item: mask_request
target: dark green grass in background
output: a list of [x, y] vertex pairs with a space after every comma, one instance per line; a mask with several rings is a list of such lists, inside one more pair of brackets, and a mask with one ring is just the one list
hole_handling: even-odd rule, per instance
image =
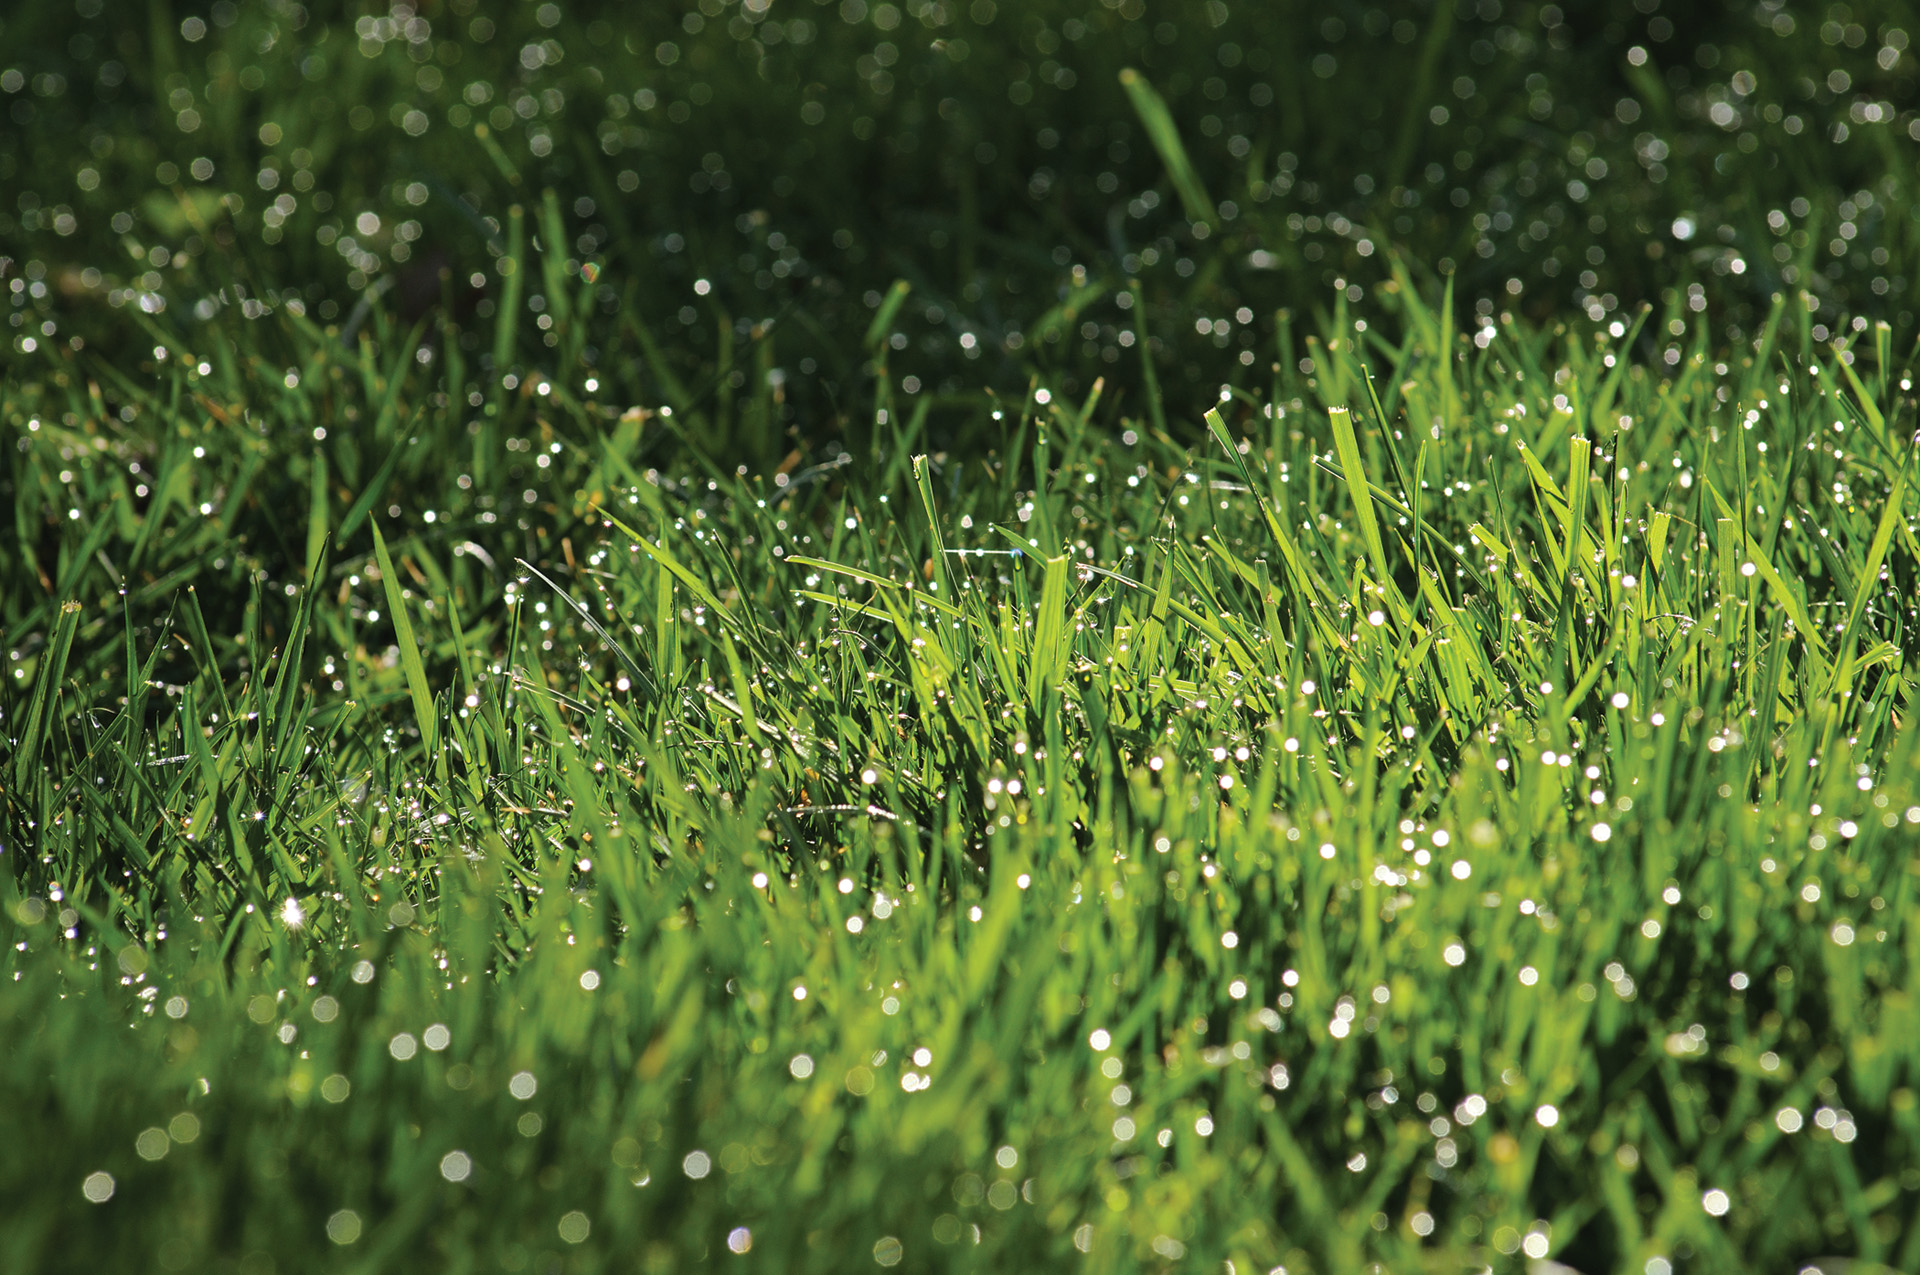
[[[1621, 315], [1672, 301], [1709, 319], [1716, 344], [1751, 337], [1775, 293], [1812, 295], [1819, 328], [1914, 311], [1900, 262], [1915, 254], [1912, 17], [1905, 7], [1659, 4], [1367, 6], [928, 3], [614, 6], [452, 4], [390, 13], [273, 3], [184, 10], [63, 3], [21, 7], [4, 20], [8, 145], [0, 150], [0, 229], [17, 278], [37, 260], [35, 320], [108, 345], [131, 368], [152, 349], [114, 309], [166, 303], [162, 327], [188, 332], [214, 312], [266, 312], [298, 299], [314, 321], [346, 324], [371, 287], [408, 323], [448, 296], [459, 319], [507, 300], [495, 260], [515, 252], [510, 207], [556, 194], [555, 265], [595, 258], [609, 271], [580, 350], [559, 350], [550, 328], [502, 351], [468, 338], [473, 372], [490, 352], [575, 378], [584, 357], [623, 395], [662, 397], [631, 327], [647, 328], [680, 381], [697, 393], [767, 319], [781, 319], [777, 363], [791, 375], [790, 411], [764, 432], [728, 421], [718, 437], [761, 460], [848, 429], [874, 300], [899, 276], [915, 285], [893, 371], [943, 399], [1019, 387], [1034, 366], [1078, 383], [1135, 373], [1117, 297], [1138, 277], [1162, 348], [1207, 317], [1218, 356], [1168, 359], [1161, 380], [1184, 399], [1229, 379], [1264, 386], [1278, 309], [1304, 315], [1378, 288], [1394, 246], [1425, 285], [1452, 271], [1464, 315]], [[1172, 183], [1118, 76], [1134, 66], [1167, 97], [1201, 180]], [[1677, 335], [1654, 328], [1641, 348], [1658, 361]], [[552, 289], [524, 278], [520, 305]], [[1074, 314], [1047, 322], [1066, 287]]]
[[1547, 1258], [1599, 1272], [1920, 1269], [1919, 748], [1911, 706], [1915, 623], [1912, 14], [1794, 6], [1440, 6], [845, 4], [126, 8], [91, 1], [0, 18], [0, 280], [11, 292], [0, 403], [1, 641], [0, 1269], [13, 1270], [959, 1270], [1510, 1271]]

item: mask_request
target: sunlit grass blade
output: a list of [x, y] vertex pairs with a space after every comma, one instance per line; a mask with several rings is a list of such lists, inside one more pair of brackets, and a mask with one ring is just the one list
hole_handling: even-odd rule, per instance
[[1345, 407], [1333, 407], [1328, 412], [1342, 473], [1375, 574], [1375, 584], [1391, 607], [1397, 622], [1403, 624], [1411, 618], [1408, 606], [1396, 583], [1379, 526], [1363, 460], [1349, 410]]
[[[620, 660], [636, 682], [644, 684], [657, 693], [658, 686], [653, 678], [623, 644], [614, 639], [593, 615], [584, 603], [576, 599], [543, 572], [523, 559], [516, 559], [517, 565], [542, 581]], [[464, 659], [462, 671], [465, 677]]]

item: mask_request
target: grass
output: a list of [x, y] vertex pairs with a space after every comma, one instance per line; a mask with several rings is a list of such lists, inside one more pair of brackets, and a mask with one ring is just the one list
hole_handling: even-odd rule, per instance
[[[1546, 1256], [1585, 1272], [1920, 1269], [1919, 937], [1920, 751], [1912, 711], [1915, 410], [1904, 274], [1869, 288], [1858, 236], [1818, 294], [1739, 294], [1747, 275], [1642, 255], [1609, 304], [1474, 306], [1477, 268], [1439, 269], [1439, 240], [1375, 230], [1358, 297], [1295, 260], [1276, 276], [1326, 299], [1279, 311], [1247, 260], [1289, 240], [1283, 191], [1227, 220], [1213, 197], [1248, 175], [1194, 142], [1192, 49], [1135, 43], [1123, 3], [1083, 66], [1133, 46], [1147, 72], [1054, 105], [1143, 129], [1142, 169], [1188, 272], [1046, 246], [1075, 223], [1052, 189], [935, 226], [980, 236], [974, 273], [919, 269], [920, 247], [824, 268], [782, 300], [696, 198], [583, 249], [557, 174], [571, 126], [434, 156], [497, 228], [450, 253], [444, 304], [407, 316], [397, 253], [258, 308], [268, 226], [174, 190], [185, 266], [114, 281], [117, 308], [24, 287], [0, 403], [0, 477], [21, 551], [2, 564], [0, 903], [0, 1127], [6, 1269], [353, 1270], [849, 1269], [1514, 1270]], [[954, 89], [1015, 147], [1000, 47], [978, 34]], [[1875, 236], [1910, 234], [1892, 199], [1853, 200], [1855, 151], [1807, 160]], [[1894, 77], [1838, 20], [1839, 39], [1761, 28], [1787, 66], [1855, 55]], [[1491, 67], [1443, 17], [1425, 44], [1374, 31], [1379, 52]], [[201, 141], [261, 135], [208, 62]], [[334, 53], [373, 89], [413, 63], [400, 40]], [[879, 106], [938, 111], [913, 45], [897, 64]], [[370, 152], [345, 147], [323, 170], [344, 220]], [[716, 114], [747, 112], [705, 26]], [[748, 239], [837, 228], [801, 198], [791, 232], [747, 217]], [[235, 56], [261, 35], [238, 14], [202, 37]], [[818, 56], [873, 33], [820, 11]], [[1620, 185], [1621, 206], [1674, 211], [1652, 177]], [[288, 76], [343, 25], [278, 46]], [[1711, 169], [1720, 123], [1672, 139]], [[907, 159], [891, 201], [940, 187]], [[145, 74], [167, 87], [171, 15]], [[452, 281], [484, 264], [486, 313]], [[562, 14], [554, 39], [612, 49]]]
[[[1672, 379], [1620, 360], [1606, 330], [1541, 333], [1513, 323], [1482, 351], [1408, 290], [1366, 331], [1316, 337], [1327, 374], [1211, 413], [1209, 446], [1188, 448], [1130, 418], [1113, 439], [1080, 402], [1008, 403], [1006, 461], [897, 453], [792, 479], [637, 475], [588, 507], [545, 571], [487, 570], [463, 526], [380, 539], [332, 566], [327, 512], [315, 513], [315, 588], [258, 592], [242, 635], [213, 638], [188, 593], [141, 638], [131, 597], [58, 608], [44, 649], [16, 664], [9, 816], [38, 854], [10, 907], [9, 1078], [8, 1137], [45, 1150], [6, 1184], [27, 1207], [5, 1235], [19, 1269], [88, 1250], [63, 1227], [90, 1172], [114, 1176], [113, 1209], [176, 1266], [362, 1229], [345, 1260], [512, 1264], [559, 1252], [584, 1269], [638, 1251], [671, 1266], [747, 1227], [765, 1261], [826, 1268], [897, 1242], [915, 1266], [1054, 1265], [1079, 1246], [1115, 1267], [1172, 1253], [1260, 1268], [1440, 1267], [1546, 1244], [1597, 1271], [1669, 1254], [1718, 1270], [1837, 1250], [1903, 1267], [1914, 1262], [1913, 761], [1903, 669], [1915, 553], [1906, 519], [1911, 405], [1883, 343], [1798, 364], [1763, 346], [1732, 365], [1692, 355]], [[561, 469], [584, 475], [615, 457], [556, 427]], [[1345, 346], [1363, 349], [1394, 406], [1340, 407], [1367, 389]], [[433, 381], [400, 376], [395, 417]], [[94, 1231], [108, 1261], [128, 1229]]]
[[[1488, 4], [1409, 9], [1276, 3], [1195, 6], [1174, 20], [1139, 3], [874, 3], [670, 6], [626, 23], [560, 4], [485, 11], [462, 0], [421, 9], [275, 4], [79, 23], [65, 6], [27, 6], [5, 16], [2, 95], [17, 138], [0, 156], [0, 245], [29, 294], [36, 375], [61, 373], [75, 336], [128, 371], [151, 369], [156, 338], [128, 307], [179, 337], [222, 315], [254, 332], [240, 346], [285, 369], [299, 350], [256, 319], [290, 305], [349, 334], [451, 320], [474, 389], [516, 368], [598, 380], [629, 403], [708, 401], [710, 440], [764, 466], [837, 436], [861, 441], [871, 301], [902, 277], [914, 285], [889, 370], [932, 400], [936, 429], [960, 431], [981, 388], [1016, 394], [1035, 368], [1086, 393], [1097, 376], [1136, 413], [1134, 354], [1117, 339], [1145, 315], [1166, 394], [1196, 401], [1224, 381], [1263, 390], [1278, 310], [1310, 318], [1341, 290], [1357, 303], [1389, 279], [1388, 244], [1433, 294], [1450, 270], [1463, 317], [1632, 316], [1642, 304], [1707, 315], [1715, 345], [1749, 341], [1779, 293], [1807, 303], [1827, 336], [1858, 314], [1913, 326], [1906, 262], [1920, 249], [1912, 182], [1916, 12], [1906, 2], [1824, 19], [1775, 7]], [[776, 350], [788, 397], [770, 419], [738, 419], [728, 406], [746, 348]], [[586, 324], [543, 306], [571, 290], [569, 260], [606, 267]], [[549, 246], [537, 273], [506, 275], [532, 239]], [[1137, 108], [1148, 85], [1177, 135]], [[1682, 343], [1648, 328], [1650, 358]], [[1201, 316], [1212, 321], [1211, 347], [1185, 336]], [[1111, 305], [1140, 281], [1142, 312]], [[493, 308], [518, 320], [493, 341]]]

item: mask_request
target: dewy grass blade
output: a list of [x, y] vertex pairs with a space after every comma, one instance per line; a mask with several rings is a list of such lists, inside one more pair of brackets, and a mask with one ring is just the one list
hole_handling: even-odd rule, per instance
[[[1824, 684], [1829, 674], [1832, 655], [1800, 596], [1776, 567], [1760, 550], [1759, 546], [1749, 538], [1745, 543], [1747, 559], [1753, 565], [1793, 624], [1797, 635], [1807, 646], [1815, 680]], [[1650, 520], [1650, 542], [1657, 530], [1663, 543], [1669, 517], [1663, 511]], [[1732, 508], [1710, 484], [1707, 489], [1713, 501], [1726, 517], [1733, 519]]]
[[1911, 463], [1902, 463], [1887, 494], [1873, 539], [1857, 576], [1854, 591], [1855, 596], [1837, 646], [1833, 683], [1827, 695], [1837, 703], [1850, 695], [1856, 670], [1855, 655], [1866, 610], [1875, 597], [1881, 567], [1897, 526], [1905, 517], [1904, 507]]
[[948, 552], [937, 509], [931, 483], [930, 458], [924, 454], [913, 456], [913, 470], [923, 509], [927, 519], [931, 544], [930, 562], [933, 588], [941, 600], [951, 603], [957, 602], [957, 595], [954, 591], [947, 561]]
[[574, 598], [543, 572], [524, 559], [516, 559], [517, 565], [539, 579], [578, 616], [581, 621], [615, 654], [637, 683], [646, 685], [657, 694], [659, 687], [634, 656], [603, 627], [584, 604]]
[[1566, 547], [1568, 577], [1575, 571], [1591, 566], [1584, 551], [1589, 490], [1592, 444], [1584, 436], [1569, 440], [1570, 470], [1565, 511], [1563, 541]]
[[1348, 408], [1338, 406], [1328, 409], [1336, 450], [1348, 492], [1361, 527], [1363, 539], [1374, 567], [1378, 587], [1384, 597], [1392, 606], [1396, 622], [1404, 626], [1410, 618], [1409, 608], [1395, 581], [1386, 553], [1356, 434]]
[[410, 694], [415, 722], [420, 735], [425, 756], [432, 760], [444, 783], [446, 767], [445, 753], [438, 747], [438, 724], [434, 701], [408, 613], [406, 597], [376, 519], [370, 522], [383, 587], [404, 677]]
[[1656, 571], [1663, 569], [1665, 560], [1667, 539], [1672, 519], [1671, 514], [1665, 511], [1654, 511], [1648, 519], [1644, 537], [1646, 559]]
[[27, 792], [39, 767], [43, 747], [58, 704], [68, 660], [79, 623], [81, 603], [69, 601], [59, 606], [53, 631], [46, 650], [40, 659], [24, 727], [16, 742], [12, 765], [14, 794]]
[[1229, 434], [1226, 425], [1217, 408], [1208, 410], [1205, 417], [1210, 432], [1240, 473], [1259, 510], [1267, 530], [1281, 554], [1293, 585], [1303, 599], [1311, 602], [1319, 597], [1319, 589], [1293, 537], [1272, 506], [1248, 464]]
[[314, 611], [322, 583], [326, 557], [323, 544], [321, 554], [310, 566], [305, 585], [300, 591], [287, 639], [278, 656], [278, 666], [271, 684], [271, 716], [266, 724], [270, 732], [270, 752], [274, 767], [284, 773], [300, 760], [293, 754], [296, 743], [303, 748], [305, 744], [296, 728], [296, 720], [304, 715], [296, 712], [306, 675], [304, 660], [306, 644], [312, 632]]
[[1034, 707], [1039, 708], [1046, 704], [1048, 691], [1060, 689], [1064, 680], [1072, 637], [1067, 621], [1066, 599], [1068, 582], [1072, 571], [1070, 560], [1065, 555], [1048, 558], [1045, 563], [1042, 589], [1036, 621], [1028, 675], [1028, 690]]
[[664, 544], [650, 542], [617, 518], [602, 511], [601, 518], [625, 535], [663, 569], [684, 586], [722, 623], [726, 625], [759, 654], [760, 642], [756, 630], [722, 603], [709, 586], [676, 557]]

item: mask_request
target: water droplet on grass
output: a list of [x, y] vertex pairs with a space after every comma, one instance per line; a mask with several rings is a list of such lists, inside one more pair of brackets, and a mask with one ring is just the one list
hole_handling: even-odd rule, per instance
[[362, 1231], [361, 1219], [355, 1211], [348, 1209], [342, 1209], [331, 1215], [326, 1223], [326, 1234], [331, 1241], [338, 1245], [344, 1246], [353, 1244], [360, 1238]]

